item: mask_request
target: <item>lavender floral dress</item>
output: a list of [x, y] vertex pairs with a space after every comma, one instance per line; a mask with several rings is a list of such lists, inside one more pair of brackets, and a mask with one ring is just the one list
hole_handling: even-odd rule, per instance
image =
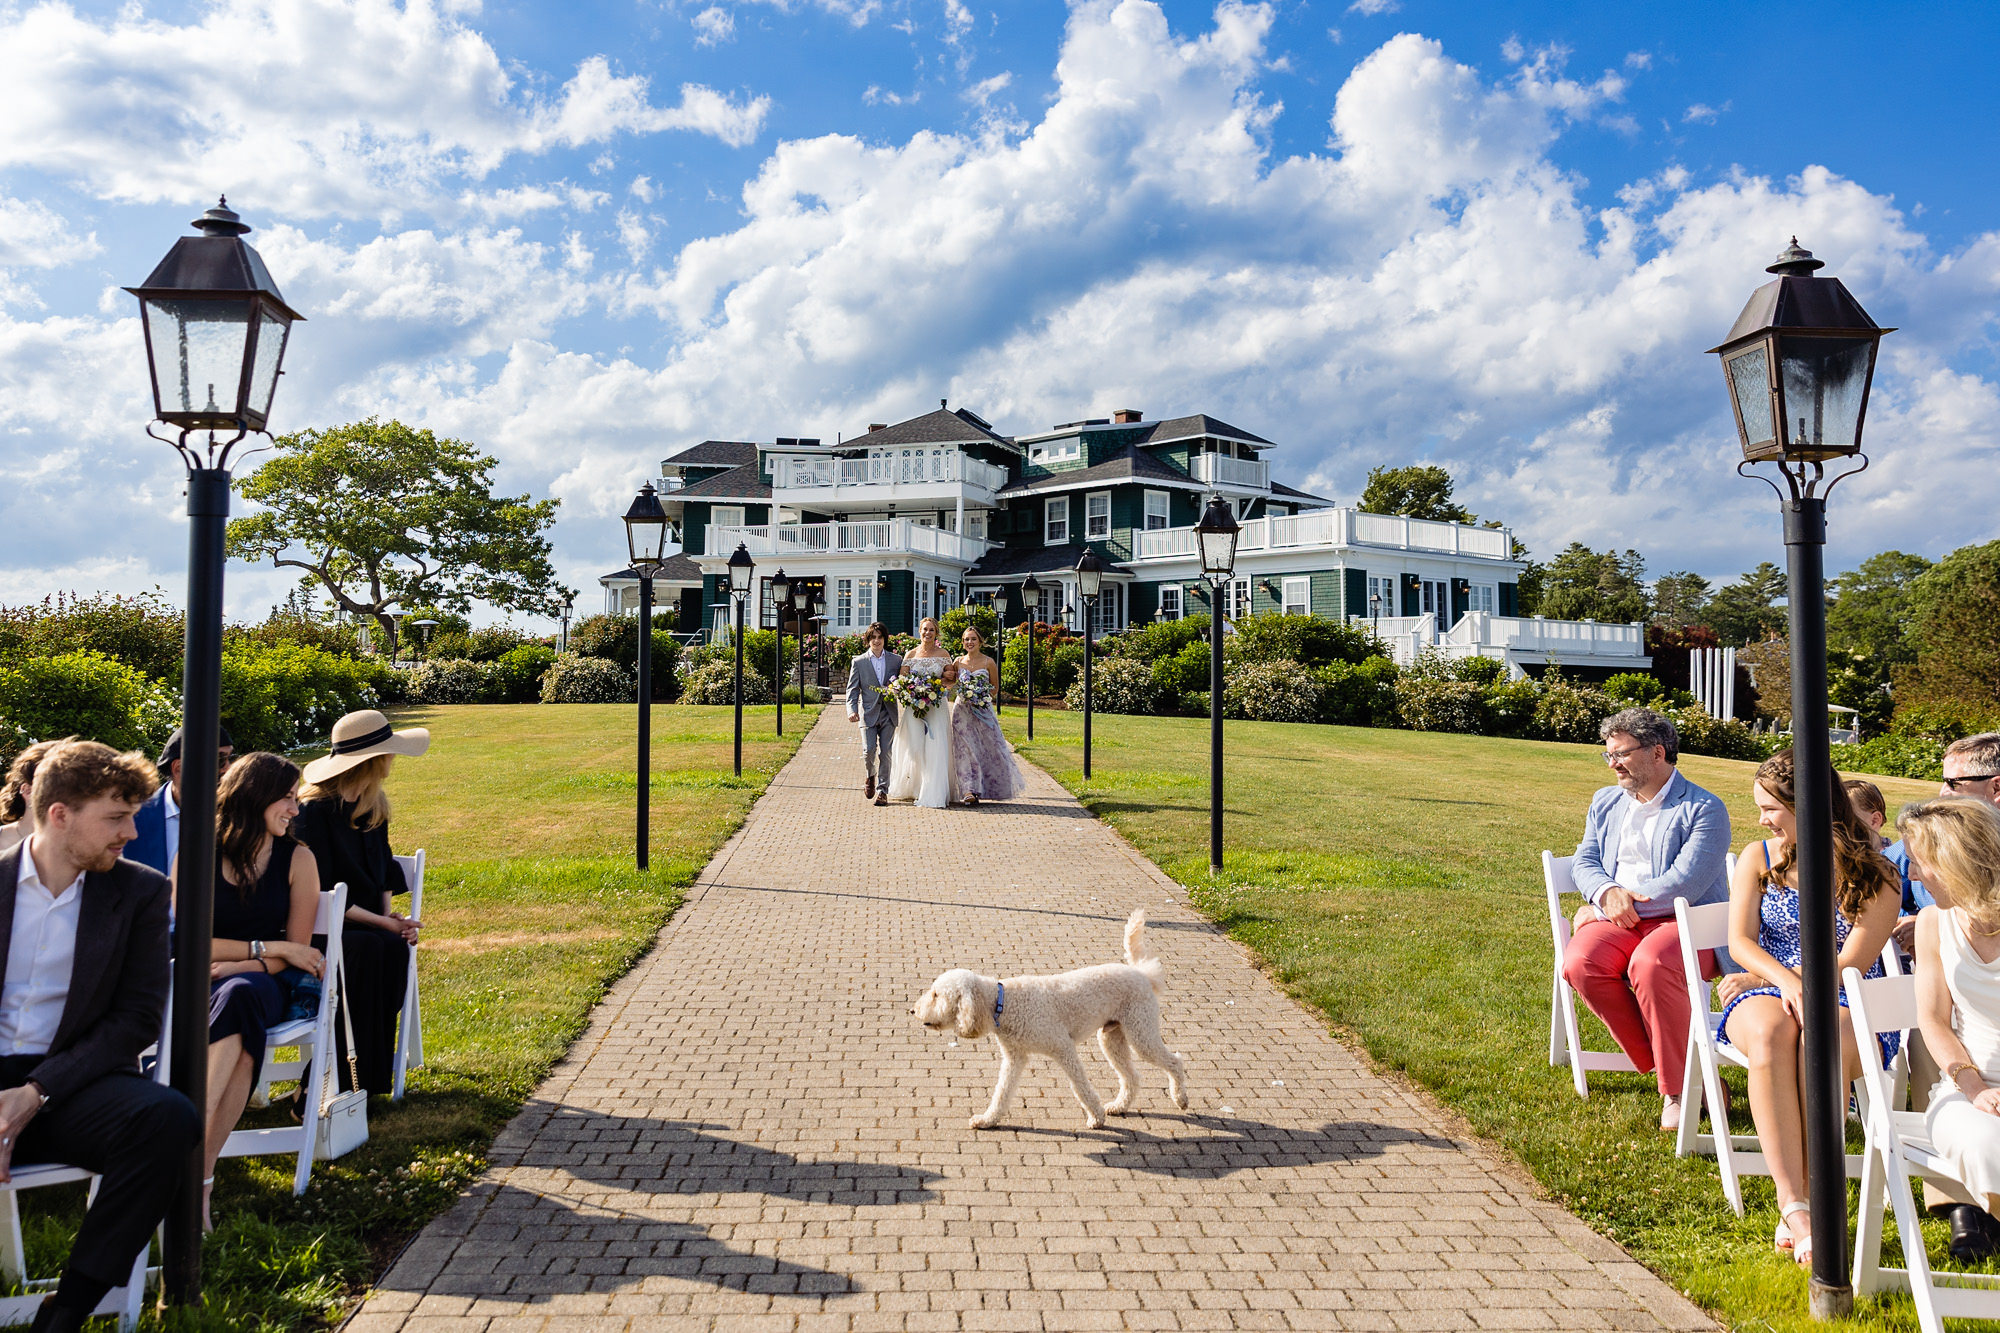
[[[991, 707], [961, 701], [952, 705], [951, 715], [955, 794], [961, 797], [972, 796], [982, 800], [1008, 799], [1019, 794], [1024, 787], [1011, 749]], [[985, 680], [988, 674], [984, 669], [963, 674]]]

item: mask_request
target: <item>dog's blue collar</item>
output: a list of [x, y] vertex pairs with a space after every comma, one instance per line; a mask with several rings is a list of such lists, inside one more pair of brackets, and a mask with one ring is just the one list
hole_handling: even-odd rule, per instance
[[994, 1014], [995, 1019], [1000, 1017], [1004, 1010], [1004, 982], [998, 982]]

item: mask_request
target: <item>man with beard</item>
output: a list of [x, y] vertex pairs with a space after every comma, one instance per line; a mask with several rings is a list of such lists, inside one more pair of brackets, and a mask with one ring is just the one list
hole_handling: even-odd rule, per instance
[[134, 815], [156, 786], [153, 768], [140, 753], [121, 754], [95, 741], [65, 743], [42, 759], [33, 787], [36, 833], [0, 857], [0, 1182], [9, 1178], [13, 1164], [62, 1163], [100, 1174], [99, 1189], [80, 1227], [57, 1289], [36, 1314], [34, 1330], [78, 1330], [107, 1292], [128, 1280], [136, 1256], [165, 1215], [200, 1132], [197, 1113], [185, 1097], [140, 1073], [139, 1055], [158, 1038], [169, 988], [168, 879], [120, 856], [135, 836]]

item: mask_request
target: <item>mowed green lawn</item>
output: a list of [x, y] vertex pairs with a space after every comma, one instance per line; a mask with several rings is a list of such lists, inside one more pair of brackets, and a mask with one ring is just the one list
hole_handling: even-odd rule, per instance
[[[412, 1074], [406, 1101], [371, 1100], [369, 1144], [337, 1162], [317, 1164], [305, 1198], [291, 1198], [292, 1158], [227, 1159], [219, 1166], [214, 1213], [219, 1228], [204, 1250], [208, 1308], [200, 1318], [170, 1315], [168, 1326], [187, 1329], [297, 1329], [336, 1320], [414, 1234], [483, 1166], [485, 1148], [575, 1039], [605, 989], [645, 951], [699, 870], [734, 830], [817, 714], [787, 707], [785, 740], [774, 738], [771, 707], [745, 709], [744, 775], [733, 773], [731, 709], [656, 705], [653, 726], [650, 872], [635, 870], [636, 710], [633, 706], [453, 706], [399, 711], [395, 725], [431, 728], [430, 753], [399, 760], [391, 779], [392, 841], [400, 854], [426, 849], [428, 864], [419, 965], [428, 1067]], [[72, 1199], [26, 1199], [32, 1271], [51, 1273], [60, 1265], [81, 1209], [80, 1189]], [[275, 1108], [246, 1118], [246, 1124], [285, 1123]]]
[[[1208, 723], [1204, 720], [1099, 715], [1094, 721], [1093, 780], [1081, 777], [1081, 715], [1038, 711], [1035, 743], [1027, 743], [1020, 709], [1003, 716], [1010, 739], [1186, 887], [1203, 910], [1264, 960], [1278, 981], [1386, 1067], [1407, 1075], [1525, 1163], [1550, 1196], [1620, 1243], [1734, 1328], [1805, 1329], [1804, 1274], [1770, 1247], [1776, 1205], [1768, 1179], [1747, 1181], [1748, 1219], [1736, 1220], [1723, 1200], [1712, 1158], [1676, 1159], [1657, 1123], [1660, 1102], [1652, 1075], [1596, 1074], [1588, 1101], [1575, 1097], [1568, 1068], [1547, 1065], [1551, 951], [1539, 853], [1574, 851], [1590, 794], [1609, 780], [1597, 747], [1387, 730], [1228, 722], [1225, 745], [1225, 875], [1208, 876]], [[1749, 789], [1755, 764], [1686, 756], [1681, 771], [1728, 803], [1737, 848], [1758, 835]], [[1907, 1298], [1862, 1305], [1857, 1327], [1915, 1328]], [[1933, 785], [1877, 778], [1893, 812], [1901, 802], [1936, 793]], [[1609, 1034], [1586, 1017], [1587, 1042], [1608, 1048]], [[1747, 1098], [1736, 1078], [1738, 1121], [1748, 1133]], [[1943, 1224], [1931, 1224], [1931, 1255], [1943, 1257]]]

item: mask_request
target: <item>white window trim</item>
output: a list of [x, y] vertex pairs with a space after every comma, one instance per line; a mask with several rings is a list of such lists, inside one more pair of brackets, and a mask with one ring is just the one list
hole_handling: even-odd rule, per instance
[[[1311, 600], [1311, 581], [1309, 577], [1287, 577], [1282, 580], [1280, 609], [1285, 614], [1312, 615]], [[1300, 608], [1296, 612], [1292, 609], [1295, 605]]]
[[[1069, 545], [1070, 507], [1070, 497], [1065, 494], [1047, 498], [1044, 503], [1043, 529], [1045, 545]], [[1061, 535], [1055, 533], [1055, 516], [1061, 514]]]
[[[1085, 495], [1086, 528], [1085, 540], [1108, 540], [1111, 534], [1112, 508], [1111, 491], [1090, 492]], [[1100, 500], [1103, 502], [1102, 532], [1093, 529], [1094, 517], [1091, 512], [1093, 503]]]
[[[1149, 489], [1144, 492], [1143, 527], [1144, 531], [1163, 530], [1171, 525], [1171, 495], [1169, 491]], [[1156, 500], [1160, 512], [1156, 515], [1154, 511]], [[1156, 516], [1159, 521], [1154, 523]]]
[[[737, 506], [712, 506], [710, 512], [710, 524], [719, 527], [742, 527], [747, 526], [746, 516], [747, 506], [735, 505]], [[724, 518], [725, 515], [734, 515], [733, 519]]]
[[[1177, 620], [1184, 618], [1184, 590], [1178, 585], [1161, 585], [1158, 591], [1159, 598], [1158, 605], [1164, 619]], [[1171, 609], [1168, 608], [1171, 599]]]

